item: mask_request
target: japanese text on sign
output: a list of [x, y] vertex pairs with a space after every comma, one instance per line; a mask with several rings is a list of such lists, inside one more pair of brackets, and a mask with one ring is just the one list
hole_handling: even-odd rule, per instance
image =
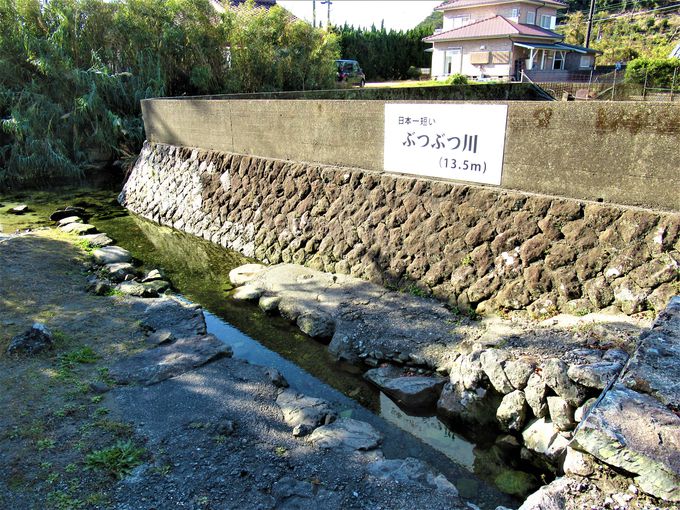
[[498, 185], [501, 183], [507, 109], [507, 105], [433, 104], [386, 104], [385, 109], [385, 134], [384, 157], [385, 170], [396, 172]]

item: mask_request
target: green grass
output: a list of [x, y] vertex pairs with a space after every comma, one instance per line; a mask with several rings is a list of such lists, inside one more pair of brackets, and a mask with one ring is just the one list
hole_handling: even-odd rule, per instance
[[86, 456], [85, 464], [88, 469], [92, 469], [101, 470], [116, 478], [121, 479], [128, 475], [134, 468], [142, 463], [142, 457], [145, 449], [137, 447], [132, 441], [119, 441], [110, 447], [94, 451]]

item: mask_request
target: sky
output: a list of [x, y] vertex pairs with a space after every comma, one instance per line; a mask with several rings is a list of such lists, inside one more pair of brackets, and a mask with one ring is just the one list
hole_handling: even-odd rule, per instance
[[[346, 22], [350, 25], [369, 28], [373, 23], [379, 28], [383, 19], [386, 29], [406, 30], [414, 27], [429, 15], [437, 5], [441, 4], [443, 0], [332, 0], [330, 20], [333, 25], [342, 25]], [[312, 22], [313, 0], [276, 0], [278, 4], [290, 11], [299, 18]], [[317, 24], [320, 20], [325, 26], [328, 15], [328, 5], [321, 4], [321, 0], [316, 0]]]

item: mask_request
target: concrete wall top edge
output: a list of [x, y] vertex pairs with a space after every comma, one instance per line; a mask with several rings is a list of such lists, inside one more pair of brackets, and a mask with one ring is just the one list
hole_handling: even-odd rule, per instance
[[624, 102], [449, 101], [270, 99], [204, 99], [164, 98], [144, 100], [142, 106], [147, 138], [152, 142], [353, 168], [382, 172], [384, 168], [384, 105], [389, 103], [504, 104], [509, 105], [501, 188], [547, 195], [680, 212], [680, 152], [677, 147], [680, 131], [680, 104]]

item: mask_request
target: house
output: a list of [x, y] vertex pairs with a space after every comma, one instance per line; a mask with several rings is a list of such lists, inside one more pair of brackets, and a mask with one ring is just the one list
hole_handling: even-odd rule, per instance
[[[254, 0], [255, 6], [258, 7], [262, 7], [268, 9], [276, 5], [276, 0]], [[224, 3], [222, 0], [210, 0], [211, 3], [215, 10], [220, 13], [225, 12]], [[228, 0], [228, 2], [231, 6], [236, 7], [246, 2], [246, 0]]]
[[459, 73], [473, 79], [519, 80], [524, 72], [530, 79], [544, 81], [569, 81], [577, 73], [589, 73], [594, 67], [597, 51], [583, 47], [562, 43], [563, 37], [554, 31], [558, 9], [564, 9], [568, 6], [560, 0], [448, 0], [435, 9], [443, 12], [443, 28], [423, 40], [432, 43], [432, 76], [441, 79]]

